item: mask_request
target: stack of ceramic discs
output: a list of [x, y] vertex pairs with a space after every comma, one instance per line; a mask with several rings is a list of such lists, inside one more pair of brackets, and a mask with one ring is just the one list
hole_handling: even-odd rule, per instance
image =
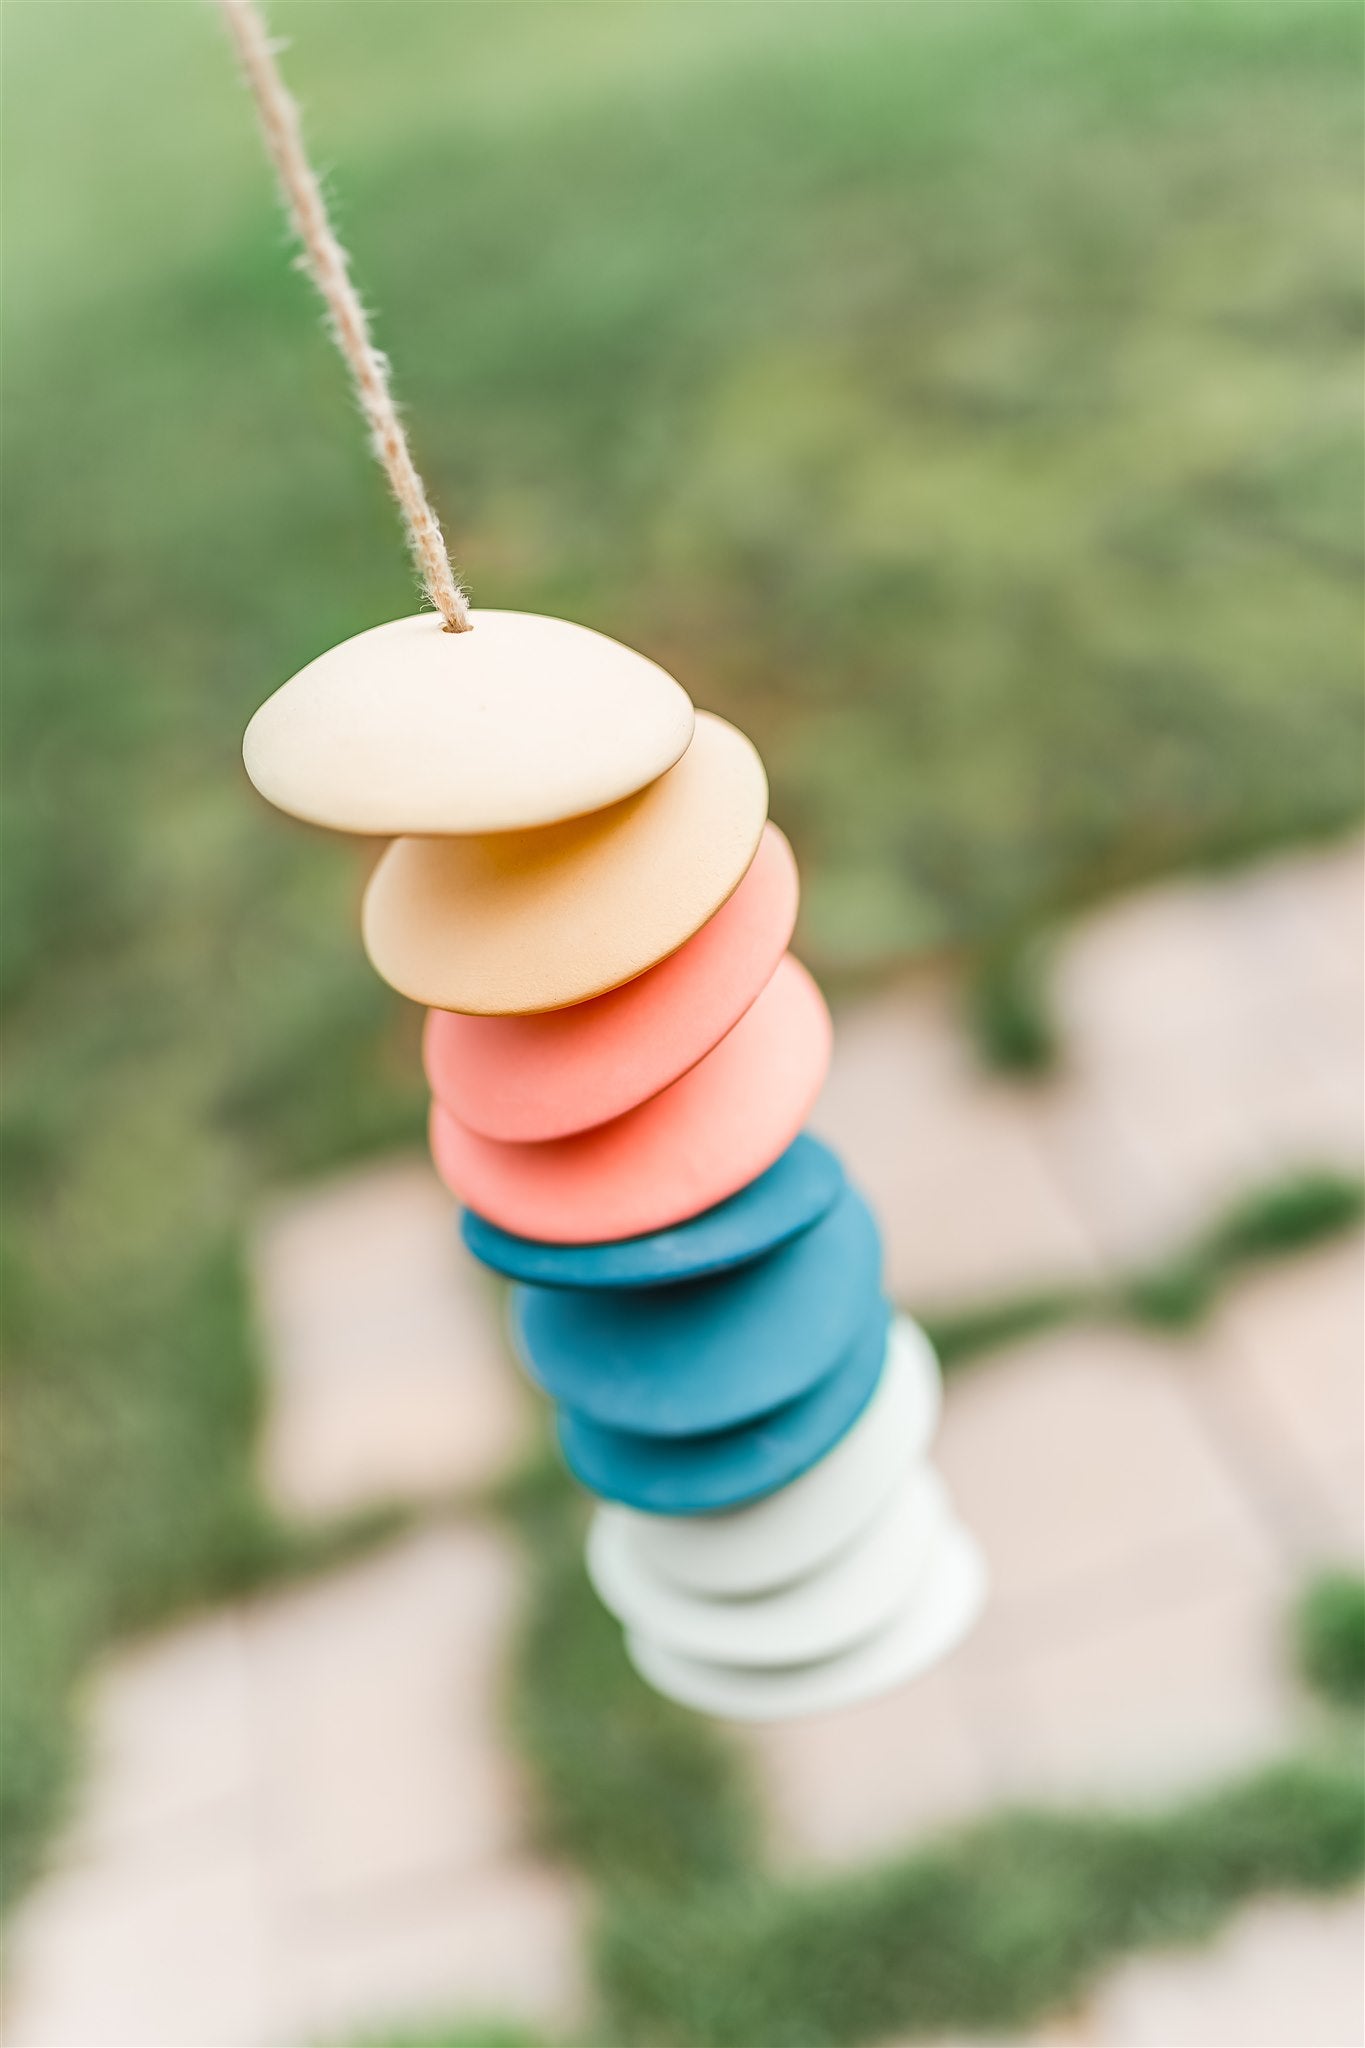
[[392, 835], [364, 899], [364, 943], [379, 974], [429, 1011], [425, 1041], [435, 1165], [464, 1208], [465, 1242], [489, 1266], [513, 1279], [513, 1338], [525, 1369], [556, 1403], [563, 1454], [577, 1478], [601, 1498], [588, 1543], [588, 1570], [641, 1672], [663, 1692], [717, 1714], [770, 1718], [840, 1705], [895, 1685], [943, 1655], [971, 1624], [984, 1594], [982, 1562], [925, 1459], [940, 1399], [937, 1367], [924, 1335], [885, 1303], [877, 1225], [830, 1150], [801, 1130], [829, 1063], [831, 1020], [815, 983], [788, 951], [799, 891], [789, 844], [767, 819], [767, 780], [753, 745], [646, 659], [585, 628], [527, 615], [485, 611], [460, 635], [423, 616], [375, 628], [314, 661], [263, 706], [246, 734], [246, 766], [260, 791], [284, 810], [338, 830]]

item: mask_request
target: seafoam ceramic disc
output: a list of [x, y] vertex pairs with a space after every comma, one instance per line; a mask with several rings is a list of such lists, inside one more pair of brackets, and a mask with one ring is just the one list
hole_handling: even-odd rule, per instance
[[597, 1292], [517, 1286], [511, 1309], [516, 1348], [536, 1382], [558, 1402], [606, 1428], [659, 1437], [692, 1437], [731, 1429], [789, 1403], [835, 1369], [881, 1299], [880, 1235], [867, 1204], [853, 1187], [849, 1187], [820, 1221], [767, 1256], [734, 1270], [664, 1290]]
[[432, 1007], [491, 1016], [546, 1011], [591, 999], [643, 973], [684, 944], [729, 899], [754, 858], [766, 816], [768, 782], [753, 744], [724, 720], [700, 713], [691, 744], [676, 765], [633, 797], [567, 823], [467, 837], [397, 838], [380, 858], [365, 895], [361, 921], [366, 951], [379, 974], [402, 993]]
[[559, 1436], [565, 1459], [577, 1479], [600, 1495], [655, 1514], [686, 1515], [732, 1507], [781, 1486], [814, 1463], [850, 1428], [869, 1400], [880, 1375], [886, 1347], [887, 1310], [882, 1304], [841, 1364], [806, 1395], [746, 1426], [716, 1435], [686, 1439], [649, 1437], [605, 1429], [568, 1409], [559, 1411]]
[[759, 1668], [808, 1662], [833, 1656], [882, 1629], [904, 1608], [930, 1562], [933, 1546], [950, 1519], [947, 1491], [938, 1475], [923, 1463], [912, 1469], [866, 1531], [816, 1572], [776, 1591], [744, 1599], [715, 1599], [687, 1592], [653, 1573], [620, 1523], [598, 1514], [590, 1529], [586, 1553], [588, 1573], [601, 1599], [617, 1619], [650, 1642], [705, 1661]]
[[538, 1014], [493, 1017], [434, 1010], [428, 1014], [424, 1043], [425, 1067], [434, 1096], [463, 1123], [486, 1137], [515, 1142], [555, 1139], [610, 1120], [658, 1093], [701, 1059], [745, 1013], [776, 969], [794, 928], [799, 890], [795, 863], [784, 835], [770, 822], [764, 829], [754, 860], [733, 894], [679, 950], [627, 983], [593, 1000]]
[[838, 1157], [818, 1140], [803, 1132], [770, 1167], [733, 1196], [684, 1223], [648, 1235], [595, 1244], [571, 1245], [549, 1244], [508, 1233], [472, 1211], [465, 1211], [461, 1227], [466, 1246], [485, 1264], [510, 1277], [542, 1286], [581, 1289], [635, 1289], [667, 1286], [740, 1266], [800, 1234], [827, 1212], [846, 1185]]
[[819, 1091], [828, 1063], [832, 1032], [828, 1010], [811, 977], [787, 954], [760, 997], [717, 1047], [671, 1087], [614, 1121], [571, 1137], [542, 1144], [510, 1145], [479, 1137], [435, 1105], [430, 1122], [431, 1147], [439, 1174], [460, 1202], [513, 1234], [552, 1243], [582, 1244], [647, 1234], [673, 1226], [726, 1199], [771, 1165], [792, 1142]]
[[597, 632], [560, 620], [515, 612], [475, 611], [472, 630], [453, 635], [431, 614], [400, 619], [363, 632], [318, 657], [278, 690], [253, 717], [244, 740], [244, 763], [256, 788], [277, 807], [317, 824], [358, 834], [460, 834], [523, 830], [582, 815], [638, 792], [680, 759], [693, 735], [693, 708], [683, 689], [655, 663]]
[[819, 1463], [764, 1498], [730, 1512], [673, 1516], [614, 1506], [600, 1510], [601, 1517], [628, 1527], [632, 1549], [655, 1571], [681, 1587], [710, 1595], [745, 1596], [787, 1584], [827, 1561], [857, 1536], [882, 1508], [910, 1465], [924, 1456], [932, 1440], [941, 1404], [941, 1377], [928, 1339], [909, 1318], [898, 1317], [892, 1325], [883, 1375], [870, 1402], [849, 1431]]
[[894, 1689], [931, 1667], [956, 1647], [977, 1619], [986, 1596], [987, 1572], [979, 1547], [960, 1525], [951, 1523], [938, 1542], [923, 1581], [912, 1588], [904, 1610], [876, 1634], [827, 1660], [761, 1670], [687, 1657], [632, 1631], [626, 1637], [627, 1650], [638, 1671], [656, 1690], [688, 1706], [721, 1718], [764, 1721], [785, 1719], [848, 1707]]

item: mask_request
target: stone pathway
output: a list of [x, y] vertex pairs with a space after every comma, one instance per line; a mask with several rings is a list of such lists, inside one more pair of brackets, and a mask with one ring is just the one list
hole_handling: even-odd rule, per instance
[[262, 1220], [254, 1255], [263, 1351], [272, 1371], [272, 1395], [262, 1449], [263, 1483], [282, 1513], [309, 1522], [395, 1500], [423, 1501], [487, 1483], [513, 1463], [524, 1444], [531, 1402], [521, 1377], [509, 1369], [492, 1281], [459, 1250], [452, 1202], [423, 1158], [406, 1159], [348, 1174], [275, 1205]]
[[[975, 1634], [950, 1662], [910, 1688], [849, 1712], [743, 1734], [768, 1795], [774, 1857], [787, 1866], [850, 1865], [893, 1849], [913, 1833], [1020, 1796], [1051, 1801], [1154, 1798], [1251, 1763], [1292, 1743], [1305, 1708], [1290, 1674], [1283, 1622], [1291, 1596], [1314, 1564], [1358, 1557], [1360, 1362], [1365, 1353], [1365, 1254], [1351, 1239], [1259, 1274], [1236, 1291], [1195, 1340], [1181, 1343], [1113, 1326], [1064, 1330], [1005, 1351], [951, 1383], [936, 1459], [993, 1567], [992, 1600]], [[1312, 1401], [1312, 1420], [1295, 1433], [1282, 1422], [1284, 1404]], [[1309, 1344], [1314, 1351], [1303, 1391], [1290, 1384]], [[1285, 1336], [1266, 1365], [1269, 1331]]]
[[[254, 1257], [271, 1397], [262, 1479], [282, 1511], [310, 1522], [396, 1498], [426, 1505], [427, 1522], [363, 1563], [186, 1624], [113, 1657], [90, 1688], [90, 1770], [73, 1827], [10, 1931], [7, 2048], [290, 2048], [428, 2021], [511, 2015], [567, 2034], [585, 2015], [579, 1887], [537, 1857], [499, 1706], [518, 1580], [503, 1538], [457, 1504], [516, 1460], [529, 1405], [503, 1353], [494, 1292], [454, 1247], [449, 1207], [424, 1163], [400, 1160], [301, 1192], [264, 1218]], [[809, 1723], [741, 1734], [766, 1797], [774, 1862], [788, 1869], [853, 1865], [1004, 1797], [1143, 1800], [1236, 1768], [1294, 1739], [1303, 1712], [1280, 1639], [1286, 1598], [1317, 1561], [1359, 1556], [1364, 1264], [1359, 1243], [1335, 1243], [1246, 1279], [1190, 1341], [1107, 1327], [1048, 1334], [999, 1355], [952, 1384], [940, 1461], [994, 1566], [995, 1601], [978, 1635], [953, 1662], [893, 1699]], [[916, 978], [840, 1016], [835, 1066], [818, 1115], [881, 1207], [894, 1289], [912, 1305], [950, 1308], [1143, 1259], [1179, 1241], [1226, 1198], [1300, 1163], [1361, 1166], [1361, 858], [1354, 846], [1278, 861], [1231, 879], [1157, 889], [1094, 915], [1068, 940], [1058, 967], [1066, 1070], [1040, 1089], [1011, 1086], [974, 1066], [944, 983]], [[1362, 2039], [1359, 1907], [1270, 1901], [1254, 1906], [1207, 1952], [1136, 1958], [1033, 2042], [1189, 2048], [1350, 2048]]]
[[6, 2039], [17, 2048], [251, 2048], [350, 2037], [366, 2023], [488, 2013], [568, 2027], [583, 2011], [577, 1885], [530, 1853], [519, 1776], [501, 1738], [500, 1675], [518, 1598], [513, 1557], [486, 1527], [436, 1524], [343, 1573], [187, 1624], [115, 1659], [94, 1688], [93, 1755], [81, 1813], [55, 1872], [21, 1911], [13, 1928]]
[[1023, 1086], [982, 1070], [960, 1030], [956, 989], [943, 980], [917, 975], [837, 1017], [833, 1068], [812, 1122], [838, 1145], [884, 1219], [891, 1291], [920, 1310], [946, 1308], [1139, 1264], [1184, 1241], [1223, 1203], [1304, 1163], [1359, 1172], [1365, 1159], [1365, 1077], [1360, 1026], [1365, 1003], [1365, 862], [1354, 844], [1291, 857], [1216, 881], [1176, 883], [1123, 900], [1082, 921], [1059, 952], [1054, 993], [1063, 1050], [1062, 1070], [1046, 1083]]

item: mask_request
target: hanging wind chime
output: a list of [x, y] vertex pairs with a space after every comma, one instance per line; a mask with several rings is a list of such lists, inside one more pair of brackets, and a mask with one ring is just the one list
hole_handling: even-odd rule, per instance
[[320, 656], [263, 704], [245, 734], [244, 761], [254, 786], [279, 809], [328, 829], [389, 838], [363, 900], [363, 944], [381, 977], [427, 1011], [425, 1047], [435, 1168], [461, 1206], [468, 1250], [512, 1283], [511, 1323], [520, 1363], [555, 1404], [564, 1460], [597, 1498], [586, 1567], [639, 1672], [663, 1694], [721, 1716], [771, 1719], [842, 1706], [898, 1685], [943, 1657], [972, 1625], [984, 1598], [984, 1565], [927, 1459], [941, 1398], [938, 1368], [925, 1334], [887, 1305], [877, 1223], [831, 1150], [803, 1130], [831, 1057], [831, 1018], [818, 988], [789, 950], [799, 884], [789, 843], [767, 816], [768, 782], [753, 744], [647, 658], [588, 628], [549, 617], [468, 608], [416, 470], [260, 15], [249, 0], [222, 0], [289, 206], [436, 611], [374, 627]]

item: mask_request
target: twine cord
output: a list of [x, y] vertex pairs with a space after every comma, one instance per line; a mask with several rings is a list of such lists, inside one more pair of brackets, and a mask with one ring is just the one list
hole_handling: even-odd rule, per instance
[[272, 42], [256, 0], [217, 0], [234, 40], [258, 112], [265, 142], [304, 252], [306, 265], [325, 304], [332, 334], [351, 374], [375, 455], [384, 469], [403, 518], [409, 544], [423, 587], [452, 633], [472, 629], [468, 600], [455, 576], [438, 521], [415, 466], [391, 390], [387, 358], [374, 346], [366, 313], [350, 275], [348, 258], [331, 224], [321, 186], [306, 152], [298, 107], [283, 81], [275, 55], [282, 45]]

